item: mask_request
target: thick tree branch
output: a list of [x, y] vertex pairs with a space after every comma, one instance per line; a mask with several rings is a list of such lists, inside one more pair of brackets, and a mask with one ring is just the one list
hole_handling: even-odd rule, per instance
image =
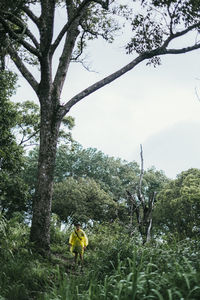
[[167, 49], [162, 46], [154, 50], [148, 51], [150, 52], [145, 52], [141, 54], [135, 59], [131, 62], [122, 68], [99, 81], [85, 89], [76, 95], [72, 98], [63, 106], [62, 110], [62, 115], [64, 116], [71, 108], [73, 106], [81, 100], [99, 89], [112, 82], [126, 73], [131, 70], [144, 60], [149, 59], [156, 56], [159, 56], [167, 54], [181, 54], [196, 50], [200, 48], [200, 44], [195, 44], [195, 45], [188, 47], [177, 49]]
[[75, 43], [76, 39], [79, 34], [78, 27], [78, 22], [75, 24], [73, 24], [73, 28], [70, 28], [66, 37], [66, 38], [62, 53], [60, 57], [59, 63], [56, 74], [54, 79], [53, 86], [54, 91], [59, 98], [59, 94], [60, 95], [64, 81], [66, 77], [67, 72], [70, 62]]
[[35, 14], [26, 6], [25, 6], [22, 8], [23, 10], [31, 20], [35, 23], [39, 30], [40, 25], [39, 18], [35, 16]]
[[[79, 5], [78, 9], [77, 7], [74, 14], [74, 10], [71, 8], [72, 4], [71, 2], [67, 4], [68, 12], [68, 21], [64, 26], [58, 35], [56, 39], [51, 47], [51, 55], [53, 55], [53, 54], [60, 43], [60, 42], [70, 27], [75, 21], [78, 17], [79, 19], [82, 13], [93, 1], [89, 0], [85, 0]], [[72, 12], [73, 10], [73, 14]]]
[[66, 23], [62, 29], [54, 42], [51, 47], [51, 52], [50, 50], [51, 56], [52, 56], [59, 45], [62, 39], [68, 30], [72, 23], [73, 22], [68, 22], [70, 23]]
[[68, 69], [71, 60], [72, 54], [76, 40], [79, 34], [79, 30], [78, 30], [80, 19], [90, 4], [91, 3], [96, 1], [86, 0], [84, 0], [79, 6], [75, 13], [72, 16], [72, 12], [68, 12], [68, 15], [70, 15], [70, 20], [68, 24], [68, 27], [70, 23], [70, 27], [68, 29], [62, 53], [60, 57], [59, 65], [58, 66], [53, 85], [53, 89], [55, 94], [59, 97]]
[[23, 63], [21, 59], [17, 53], [17, 51], [15, 51], [11, 45], [8, 45], [7, 50], [8, 48], [8, 52], [12, 59], [15, 64], [24, 77], [29, 83], [35, 92], [37, 93], [38, 87], [38, 83], [35, 79], [31, 73], [26, 67]]
[[37, 50], [38, 48], [38, 53], [37, 51], [38, 55], [37, 54], [38, 58], [40, 56], [39, 49], [39, 44], [36, 38], [35, 37], [28, 28], [26, 28], [25, 33], [31, 40], [35, 46], [36, 48]]
[[97, 90], [110, 83], [116, 79], [120, 77], [132, 69], [138, 64], [149, 57], [145, 54], [141, 54], [135, 59], [131, 62], [122, 68], [108, 76], [97, 82], [89, 87], [85, 89], [81, 92], [69, 100], [63, 107], [63, 117], [71, 108], [71, 107], [81, 100], [87, 96], [91, 94]]
[[46, 56], [48, 52], [49, 53], [50, 53], [51, 45], [53, 37], [54, 24], [55, 8], [55, 0], [50, 0], [52, 1], [47, 0], [43, 0], [42, 2], [41, 0], [41, 12], [39, 28], [40, 34], [40, 50], [42, 54], [42, 55]]

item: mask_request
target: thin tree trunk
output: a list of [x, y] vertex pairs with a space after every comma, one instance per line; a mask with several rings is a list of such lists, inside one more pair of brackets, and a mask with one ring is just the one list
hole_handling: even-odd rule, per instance
[[151, 234], [152, 220], [152, 216], [149, 221], [148, 227], [147, 230], [146, 242], [149, 242], [151, 239]]
[[141, 235], [143, 244], [150, 241], [151, 237], [152, 221], [152, 214], [155, 197], [156, 193], [154, 192], [152, 197], [149, 196], [148, 203], [144, 196], [142, 192], [142, 187], [144, 171], [144, 167], [143, 152], [142, 145], [140, 145], [141, 152], [140, 150], [141, 163], [140, 176], [140, 177], [138, 189], [138, 198], [140, 202], [140, 210], [139, 208], [137, 212], [136, 210], [137, 216], [138, 228]]

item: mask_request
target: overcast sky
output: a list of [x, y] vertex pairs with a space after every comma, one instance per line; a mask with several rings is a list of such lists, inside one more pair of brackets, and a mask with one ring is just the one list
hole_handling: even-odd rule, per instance
[[[128, 161], [136, 161], [140, 164], [140, 144], [143, 144], [144, 165], [146, 169], [152, 166], [164, 171], [168, 177], [175, 178], [177, 174], [192, 167], [200, 169], [200, 102], [196, 94], [196, 88], [200, 98], [200, 50], [191, 53], [162, 57], [162, 65], [157, 67], [147, 66], [144, 62], [122, 77], [76, 104], [71, 110], [69, 114], [75, 118], [75, 127], [72, 132], [75, 139], [86, 148], [91, 147], [96, 148], [110, 156], [119, 157]], [[88, 49], [88, 63], [95, 72], [88, 72], [80, 65], [74, 63], [71, 67], [65, 84], [61, 102], [65, 103], [72, 96], [96, 81], [111, 73], [131, 61], [133, 57], [126, 55], [120, 39], [116, 44], [107, 46], [100, 40]], [[19, 83], [21, 86], [18, 90], [15, 99], [20, 100], [36, 100], [36, 96], [27, 83], [20, 77]]]
[[[109, 155], [122, 158], [129, 161], [135, 160], [139, 162], [140, 143], [143, 145], [145, 167], [147, 168], [153, 165], [158, 169], [164, 170], [167, 176], [174, 178], [178, 173], [192, 167], [200, 168], [200, 141], [199, 137], [200, 129], [200, 103], [195, 92], [195, 88], [200, 91], [200, 82], [198, 78], [200, 75], [199, 51], [192, 54], [187, 54], [180, 56], [172, 56], [162, 59], [162, 66], [156, 68], [147, 66], [143, 63], [127, 74], [123, 77], [84, 100], [75, 106], [71, 111], [71, 115], [75, 117], [76, 125], [72, 135], [85, 147], [95, 147], [100, 150]], [[102, 56], [99, 69], [103, 64], [107, 70], [109, 63], [109, 59], [104, 60]], [[118, 64], [118, 55], [113, 53], [111, 65]]]

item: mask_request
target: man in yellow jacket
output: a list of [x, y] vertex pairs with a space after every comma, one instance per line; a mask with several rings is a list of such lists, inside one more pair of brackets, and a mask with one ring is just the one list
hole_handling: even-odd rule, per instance
[[85, 233], [81, 228], [81, 225], [78, 223], [75, 224], [75, 228], [74, 230], [71, 234], [69, 240], [70, 250], [75, 256], [75, 264], [76, 264], [78, 259], [78, 255], [80, 256], [81, 262], [82, 264], [83, 262], [83, 257], [84, 251], [88, 244], [88, 239]]

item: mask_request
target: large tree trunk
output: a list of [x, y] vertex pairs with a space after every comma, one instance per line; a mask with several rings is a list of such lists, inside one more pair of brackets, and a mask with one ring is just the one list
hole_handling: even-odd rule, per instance
[[[49, 252], [50, 248], [50, 233], [51, 211], [51, 207], [53, 188], [53, 181], [56, 155], [57, 141], [59, 132], [60, 124], [64, 116], [68, 112], [70, 108], [64, 108], [60, 103], [60, 97], [65, 78], [68, 70], [70, 61], [76, 40], [79, 33], [78, 29], [79, 23], [78, 15], [74, 19], [73, 23], [69, 26], [63, 48], [63, 51], [60, 57], [58, 67], [53, 80], [52, 75], [52, 56], [56, 48], [51, 44], [53, 37], [53, 21], [54, 17], [55, 1], [42, 1], [43, 6], [40, 31], [41, 35], [41, 46], [42, 57], [40, 58], [41, 74], [41, 79], [36, 91], [40, 102], [41, 108], [40, 148], [39, 153], [37, 182], [33, 206], [33, 215], [30, 239], [35, 245], [38, 251], [45, 253]], [[46, 9], [48, 11], [50, 18], [46, 13]], [[52, 4], [50, 9], [48, 3]]]
[[[30, 239], [34, 244], [39, 251], [44, 253], [48, 253], [50, 249], [50, 233], [51, 211], [51, 207], [53, 187], [53, 180], [55, 163], [57, 142], [58, 134], [59, 133], [60, 121], [57, 117], [55, 111], [56, 110], [50, 105], [41, 106], [41, 121], [40, 140], [40, 144], [38, 166], [38, 172], [36, 189], [33, 204], [33, 214], [31, 230]], [[48, 103], [52, 103], [54, 101], [48, 101]]]

